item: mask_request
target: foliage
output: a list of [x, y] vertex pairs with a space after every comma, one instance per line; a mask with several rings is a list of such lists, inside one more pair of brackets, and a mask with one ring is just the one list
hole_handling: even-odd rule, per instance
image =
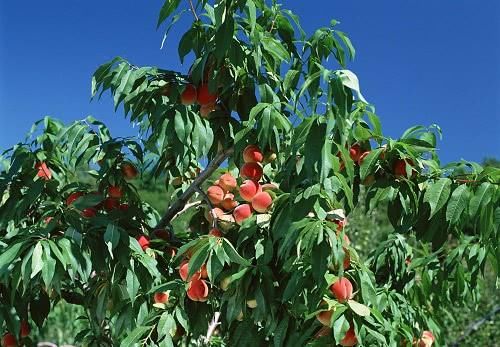
[[[221, 339], [228, 345], [251, 346], [260, 345], [297, 346], [339, 343], [352, 326], [359, 345], [378, 346], [410, 344], [428, 329], [443, 343], [444, 311], [468, 300], [488, 262], [498, 274], [499, 188], [500, 170], [464, 161], [441, 166], [435, 150], [440, 127], [414, 126], [396, 140], [384, 136], [375, 110], [361, 95], [358, 78], [344, 66], [356, 54], [349, 38], [332, 23], [307, 37], [294, 14], [278, 5], [260, 0], [218, 0], [213, 4], [201, 0], [193, 11], [195, 19], [180, 41], [178, 50], [181, 61], [193, 57], [188, 75], [153, 67], [138, 67], [118, 57], [96, 69], [91, 85], [95, 96], [111, 91], [116, 109], [122, 105], [131, 122], [140, 124], [141, 138], [112, 138], [105, 125], [92, 118], [66, 126], [48, 117], [34, 125], [31, 138], [4, 153], [6, 166], [0, 177], [0, 320], [9, 332], [19, 332], [20, 320], [29, 319], [41, 328], [55, 303], [61, 299], [85, 307], [87, 329], [82, 329], [74, 339], [83, 345], [158, 345], [218, 343]], [[276, 154], [277, 159], [264, 162], [262, 183], [275, 183], [272, 209], [236, 225], [203, 216], [212, 206], [204, 192], [215, 169], [227, 158], [227, 171], [243, 177], [244, 148], [255, 144], [267, 155]], [[369, 211], [385, 203], [391, 228], [369, 252], [358, 252], [343, 237], [352, 231], [344, 218], [360, 207]], [[141, 174], [166, 181], [168, 211], [162, 215], [140, 198], [132, 179], [138, 167]], [[184, 93], [191, 84], [207, 95], [216, 95], [207, 115], [199, 105], [188, 103]], [[179, 0], [167, 0], [160, 12], [159, 26], [169, 17], [175, 23], [184, 10]], [[354, 283], [354, 298], [341, 299], [328, 287], [342, 276]], [[207, 295], [192, 295], [191, 286], [207, 282], [192, 278], [205, 263], [209, 286]], [[326, 336], [318, 336], [324, 329], [314, 316], [323, 311], [322, 300], [334, 311]], [[204, 343], [209, 321], [220, 314], [219, 337]], [[169, 291], [168, 304], [153, 304], [154, 293]], [[185, 282], [175, 269], [189, 258]], [[220, 236], [207, 235], [213, 225], [225, 230]], [[75, 173], [83, 169], [93, 180], [85, 181]], [[340, 69], [331, 70], [329, 60], [335, 60]], [[177, 256], [172, 257], [172, 249], [178, 247]], [[167, 236], [157, 237], [160, 228]], [[204, 172], [199, 168], [208, 161]]]

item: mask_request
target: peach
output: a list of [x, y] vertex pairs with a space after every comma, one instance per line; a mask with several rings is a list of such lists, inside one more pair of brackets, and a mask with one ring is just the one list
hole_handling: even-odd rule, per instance
[[221, 231], [216, 228], [214, 228], [210, 230], [209, 234], [210, 236], [219, 237], [223, 237], [223, 235]]
[[425, 331], [422, 333], [422, 337], [417, 341], [417, 347], [431, 347], [433, 344], [435, 340], [435, 338], [431, 331]]
[[[320, 323], [326, 326], [330, 326], [331, 324], [331, 319], [334, 312], [334, 310], [324, 310], [326, 311], [322, 311], [317, 314], [316, 317]], [[327, 306], [327, 303], [323, 300], [321, 304], [321, 306]]]
[[169, 299], [169, 293], [167, 292], [158, 292], [154, 294], [154, 301], [156, 304], [161, 303], [159, 304], [164, 304], [168, 303]]
[[224, 278], [223, 278], [220, 283], [220, 288], [224, 291], [226, 291], [228, 288], [231, 282], [231, 278], [232, 277], [228, 276]]
[[351, 282], [347, 279], [347, 278], [344, 277], [340, 278], [330, 286], [330, 290], [334, 297], [340, 302], [345, 302], [350, 299], [352, 298], [353, 287]]
[[191, 84], [189, 84], [185, 86], [185, 88], [181, 94], [181, 103], [186, 106], [194, 104], [197, 100], [197, 93], [196, 88]]
[[23, 338], [27, 337], [30, 333], [30, 327], [29, 323], [25, 320], [23, 320], [22, 322], [21, 320], [20, 331], [20, 337]]
[[214, 208], [206, 212], [205, 216], [209, 223], [212, 223], [214, 215], [218, 220], [222, 216], [224, 215], [224, 211], [221, 209], [217, 207]]
[[250, 179], [254, 181], [259, 181], [261, 178], [263, 174], [263, 170], [262, 166], [258, 163], [253, 162], [249, 163], [245, 163], [241, 168], [240, 173], [241, 178]]
[[97, 212], [98, 211], [94, 208], [85, 208], [81, 213], [82, 216], [86, 218], [91, 218], [96, 216]]
[[122, 197], [122, 191], [120, 187], [116, 186], [109, 186], [107, 191], [109, 196], [112, 198], [119, 199]]
[[370, 151], [366, 151], [362, 153], [359, 157], [357, 161], [358, 165], [361, 166], [364, 160], [370, 153]]
[[185, 281], [187, 280], [188, 274], [188, 260], [183, 260], [180, 265], [179, 270], [179, 274], [182, 280]]
[[249, 204], [241, 204], [234, 209], [233, 214], [234, 217], [237, 224], [242, 225], [243, 221], [251, 217], [252, 216], [252, 212], [251, 208]]
[[237, 187], [237, 183], [235, 178], [233, 177], [231, 173], [228, 172], [220, 176], [218, 185], [225, 191], [227, 192], [231, 192]]
[[7, 333], [3, 335], [1, 342], [2, 347], [17, 347], [17, 343], [16, 339], [14, 335], [8, 332]]
[[188, 298], [192, 300], [193, 301], [204, 302], [208, 300], [208, 297], [209, 291], [207, 283], [202, 279], [197, 279], [195, 278], [190, 281], [187, 293]]
[[349, 150], [349, 154], [351, 158], [354, 162], [358, 162], [359, 159], [362, 154], [361, 146], [358, 144], [353, 144]]
[[224, 199], [225, 194], [223, 189], [219, 186], [213, 185], [214, 186], [210, 186], [207, 190], [207, 196], [211, 203], [215, 205], [219, 205]]
[[252, 206], [254, 210], [260, 213], [266, 213], [269, 209], [273, 202], [272, 198], [270, 194], [266, 192], [261, 192], [256, 194], [252, 200]]
[[239, 193], [242, 199], [243, 199], [248, 202], [251, 202], [254, 196], [259, 192], [260, 188], [259, 184], [257, 182], [250, 180], [246, 180], [240, 185], [239, 189]]
[[256, 145], [249, 145], [244, 149], [243, 154], [243, 158], [245, 163], [255, 162], [259, 162], [260, 163], [263, 161], [264, 157], [262, 152], [258, 146]]
[[199, 272], [200, 278], [205, 279], [209, 278], [208, 277], [207, 267], [206, 264], [203, 264], [200, 269]]
[[224, 196], [224, 200], [221, 202], [221, 206], [224, 210], [228, 211], [233, 210], [237, 205], [238, 207], [238, 202], [234, 200], [234, 194], [230, 193], [228, 193]]
[[354, 328], [355, 327], [351, 326], [344, 337], [340, 342], [340, 345], [343, 346], [355, 346], [357, 342], [357, 338], [355, 334]]
[[106, 211], [110, 211], [114, 209], [118, 209], [120, 205], [119, 200], [114, 198], [108, 198], [104, 200], [103, 204]]
[[[408, 165], [413, 166], [414, 162], [410, 159], [402, 160], [404, 159], [397, 159], [393, 164], [393, 172], [396, 177], [405, 177], [407, 176], [406, 169], [406, 165], [408, 162]], [[411, 171], [412, 173], [412, 177], [417, 172], [413, 169]]]
[[140, 235], [136, 237], [136, 239], [141, 247], [142, 249], [143, 250], [147, 250], [145, 249], [149, 248], [150, 243], [149, 239], [150, 238], [145, 235]]
[[66, 200], [66, 205], [68, 206], [70, 205], [80, 197], [84, 195], [84, 193], [82, 192], [74, 192], [69, 195]]
[[130, 163], [126, 162], [121, 165], [121, 170], [124, 177], [126, 179], [131, 180], [129, 179], [134, 179], [138, 174], [138, 172], [135, 166]]
[[124, 212], [128, 210], [129, 209], [129, 205], [125, 203], [119, 205], [119, 209]]
[[168, 230], [162, 229], [157, 229], [153, 231], [153, 235], [157, 238], [161, 239], [165, 241], [169, 241], [170, 239], [170, 233]]
[[215, 111], [215, 104], [213, 103], [209, 104], [203, 105], [200, 107], [200, 116], [204, 118], [208, 118], [211, 112]]
[[198, 89], [197, 96], [197, 100], [200, 105], [214, 104], [217, 99], [217, 95], [215, 94], [210, 93], [209, 89], [208, 84], [202, 84]]
[[37, 175], [40, 178], [44, 180], [49, 180], [52, 178], [52, 174], [45, 162], [39, 162], [35, 164], [35, 168], [38, 170]]

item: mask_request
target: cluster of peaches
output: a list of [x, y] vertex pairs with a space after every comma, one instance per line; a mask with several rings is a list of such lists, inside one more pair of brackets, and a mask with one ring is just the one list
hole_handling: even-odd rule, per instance
[[[18, 346], [16, 337], [11, 333], [10, 332], [6, 332], [3, 336], [1, 340], [1, 346], [4, 347], [16, 347]], [[20, 326], [20, 330], [19, 335], [20, 339], [23, 339], [29, 336], [30, 332], [30, 328], [29, 324], [26, 320], [22, 320]]]
[[200, 105], [200, 115], [205, 118], [208, 117], [211, 112], [215, 110], [216, 103], [218, 96], [215, 94], [210, 93], [208, 83], [203, 83], [196, 87], [192, 84], [187, 84], [184, 89], [182, 93], [180, 98], [182, 104], [187, 106], [192, 105], [196, 103]]
[[[240, 176], [244, 181], [238, 186], [236, 179], [229, 173], [224, 174], [207, 189], [207, 196], [213, 206], [211, 213], [208, 217], [209, 221], [215, 216], [215, 217], [224, 221], [235, 222], [240, 225], [247, 219], [251, 217], [254, 212], [261, 213], [266, 213], [270, 208], [273, 202], [273, 195], [269, 192], [276, 187], [272, 184], [259, 184], [263, 174], [262, 162], [264, 161], [264, 155], [258, 146], [254, 145], [248, 145], [243, 152], [243, 157], [244, 163], [240, 169]], [[239, 196], [239, 200], [244, 201], [240, 203], [235, 196], [236, 192]], [[231, 214], [225, 214], [226, 212]]]

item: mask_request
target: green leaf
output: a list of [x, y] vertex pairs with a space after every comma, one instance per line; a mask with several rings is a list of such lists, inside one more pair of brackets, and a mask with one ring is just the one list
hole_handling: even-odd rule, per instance
[[288, 51], [285, 48], [279, 41], [273, 38], [268, 36], [265, 36], [261, 38], [261, 42], [263, 46], [263, 48], [271, 54], [275, 59], [278, 64], [279, 64], [284, 61], [288, 61], [290, 58]]
[[107, 247], [111, 249], [109, 250], [114, 250], [118, 244], [120, 237], [120, 232], [118, 228], [115, 224], [111, 223], [107, 225], [106, 230], [104, 234], [104, 242], [109, 246]]
[[224, 250], [232, 262], [245, 266], [249, 266], [250, 262], [239, 255], [233, 246], [228, 240], [224, 238], [224, 241], [223, 246]]
[[349, 323], [345, 317], [344, 314], [334, 321], [333, 325], [333, 329], [334, 339], [337, 341], [341, 341], [344, 337], [346, 333], [349, 328]]
[[120, 347], [134, 347], [137, 345], [136, 344], [145, 333], [153, 327], [150, 326], [141, 326], [137, 327], [129, 333], [125, 339], [121, 342]]
[[32, 265], [31, 278], [34, 278], [42, 269], [44, 265], [43, 262], [42, 258], [43, 252], [43, 248], [41, 242], [38, 242], [35, 247], [33, 252], [32, 259]]
[[175, 9], [179, 6], [180, 0], [166, 0], [160, 11], [158, 20], [157, 24], [157, 28], [166, 20]]
[[369, 316], [370, 314], [370, 309], [366, 306], [353, 300], [348, 300], [348, 304], [351, 309], [357, 314], [360, 316], [365, 317]]
[[489, 203], [493, 194], [494, 190], [492, 184], [488, 182], [483, 182], [476, 191], [475, 195], [471, 198], [469, 206], [469, 215], [472, 219], [475, 217], [480, 207], [485, 205]]
[[188, 265], [188, 278], [192, 278], [190, 277], [193, 276], [195, 272], [199, 271], [201, 267], [206, 261], [209, 254], [210, 243], [205, 243], [202, 247], [198, 248], [191, 258], [190, 259]]
[[451, 191], [451, 187], [452, 181], [448, 178], [440, 178], [435, 182], [430, 185], [426, 190], [424, 196], [424, 202], [429, 203], [431, 209], [431, 213], [429, 219], [445, 205], [450, 195]]
[[1, 251], [3, 252], [0, 255], [0, 277], [2, 277], [8, 269], [9, 267], [17, 256], [21, 249], [24, 245], [24, 243], [20, 242], [17, 243], [12, 245]]
[[453, 192], [447, 206], [446, 215], [446, 220], [453, 224], [457, 223], [462, 213], [467, 206], [466, 200], [468, 196], [469, 191], [466, 185], [459, 185]]
[[134, 301], [135, 303], [136, 296], [138, 292], [140, 284], [137, 277], [134, 272], [130, 269], [127, 269], [126, 280], [126, 286], [127, 292], [133, 305]]
[[104, 200], [104, 197], [100, 194], [88, 194], [80, 197], [72, 203], [72, 206], [80, 210], [91, 207], [94, 207], [99, 204]]
[[381, 153], [384, 149], [380, 148], [373, 150], [363, 159], [360, 169], [360, 179], [363, 180], [370, 174], [372, 174], [376, 165], [376, 164]]

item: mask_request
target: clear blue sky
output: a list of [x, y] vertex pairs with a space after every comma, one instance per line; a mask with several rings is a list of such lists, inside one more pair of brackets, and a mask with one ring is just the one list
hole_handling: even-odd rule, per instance
[[[500, 0], [387, 0], [381, 1], [289, 0], [284, 3], [300, 16], [304, 27], [308, 33], [321, 24], [327, 26], [333, 17], [341, 22], [339, 29], [348, 33], [357, 49], [357, 58], [349, 67], [359, 76], [363, 95], [376, 106], [386, 134], [396, 137], [413, 124], [439, 124], [444, 132], [444, 140], [438, 145], [443, 162], [465, 159], [479, 161], [486, 156], [500, 157]], [[89, 102], [91, 75], [97, 66], [119, 54], [137, 65], [154, 65], [186, 71], [187, 67], [179, 65], [177, 53], [179, 30], [171, 32], [165, 49], [159, 50], [163, 30], [155, 30], [158, 11], [162, 4], [161, 0], [135, 1], [131, 0], [35, 1], [1, 0], [0, 6], [0, 149], [5, 149], [21, 139], [34, 121], [45, 115], [52, 115], [68, 122], [91, 114], [107, 123], [115, 136], [135, 134], [121, 112], [114, 114], [111, 99], [105, 97], [99, 102]]]

